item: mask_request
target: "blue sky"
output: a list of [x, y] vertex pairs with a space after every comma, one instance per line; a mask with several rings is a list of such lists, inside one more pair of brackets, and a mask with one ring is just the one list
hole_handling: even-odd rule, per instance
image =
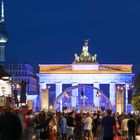
[[61, 63], [72, 63], [74, 60], [74, 53], [80, 54], [82, 50], [84, 39], [90, 39], [89, 44], [89, 50], [91, 54], [97, 53], [98, 56], [97, 59], [99, 63], [110, 64], [110, 63], [115, 64], [132, 64], [136, 65], [140, 64], [140, 0], [72, 0], [29, 0], [10, 0], [5, 2], [5, 16], [6, 28], [9, 35], [9, 40], [6, 47], [6, 56], [8, 61], [16, 61], [24, 63], [42, 64]]

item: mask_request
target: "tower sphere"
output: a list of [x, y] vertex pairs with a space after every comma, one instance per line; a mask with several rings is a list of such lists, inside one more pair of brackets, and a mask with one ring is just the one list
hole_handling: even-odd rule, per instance
[[4, 22], [0, 22], [0, 43], [6, 43], [8, 40], [8, 35], [5, 29], [5, 25]]

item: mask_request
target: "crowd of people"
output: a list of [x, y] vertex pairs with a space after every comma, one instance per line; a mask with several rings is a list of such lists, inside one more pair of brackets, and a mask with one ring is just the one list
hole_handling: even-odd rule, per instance
[[34, 113], [28, 110], [24, 113], [19, 110], [12, 110], [9, 108], [4, 108], [0, 113], [0, 140], [140, 140], [140, 116], [138, 115], [121, 113], [123, 114], [115, 113], [111, 113], [113, 112], [109, 109], [104, 112], [99, 111], [92, 113], [75, 112], [73, 111], [68, 113], [56, 112], [51, 112], [41, 111], [37, 113]]

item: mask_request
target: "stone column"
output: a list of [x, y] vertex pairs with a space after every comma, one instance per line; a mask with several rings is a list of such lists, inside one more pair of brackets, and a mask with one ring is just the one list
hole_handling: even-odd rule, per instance
[[112, 107], [112, 111], [115, 112], [116, 112], [116, 105], [115, 107], [116, 99], [116, 84], [114, 83], [110, 83], [110, 93], [109, 91], [110, 95], [110, 100]]
[[125, 84], [125, 112], [128, 113], [128, 94], [129, 84]]
[[[57, 98], [62, 92], [62, 84], [63, 83], [59, 82], [54, 84], [56, 84], [56, 93], [55, 98]], [[59, 102], [60, 106], [60, 110], [62, 113], [62, 107], [63, 107], [62, 103], [62, 99], [61, 98]]]
[[39, 106], [41, 110], [45, 108], [44, 107], [42, 104], [43, 98], [43, 94], [46, 88], [46, 83], [40, 83], [40, 88], [39, 101]]
[[[78, 88], [74, 89], [72, 91], [71, 103], [73, 108], [75, 105], [75, 108], [77, 104], [78, 106]], [[73, 82], [72, 85], [73, 86], [77, 86], [79, 84], [77, 82]]]
[[38, 109], [38, 97], [36, 95], [36, 97], [33, 101], [33, 105], [34, 111], [37, 111]]
[[[100, 107], [100, 103], [99, 105], [100, 99], [98, 98], [101, 98], [96, 96], [97, 94], [97, 90], [95, 88], [93, 91], [93, 99], [95, 107]], [[98, 88], [99, 90], [100, 88], [100, 84], [96, 82], [95, 84], [94, 82], [94, 87]]]

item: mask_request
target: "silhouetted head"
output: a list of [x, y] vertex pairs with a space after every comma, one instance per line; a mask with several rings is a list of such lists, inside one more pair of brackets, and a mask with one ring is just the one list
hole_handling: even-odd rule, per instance
[[111, 116], [112, 112], [112, 110], [111, 109], [107, 109], [106, 112], [108, 116]]

